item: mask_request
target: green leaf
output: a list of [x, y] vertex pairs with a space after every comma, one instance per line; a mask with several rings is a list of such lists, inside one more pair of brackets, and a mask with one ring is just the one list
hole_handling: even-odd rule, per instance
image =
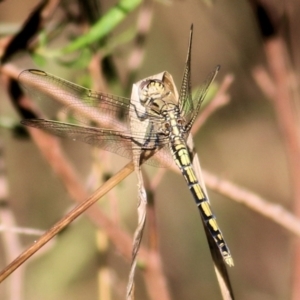
[[66, 67], [70, 67], [76, 69], [82, 69], [86, 68], [89, 63], [91, 59], [92, 55], [91, 51], [89, 49], [85, 48], [79, 53], [81, 54], [77, 57], [71, 60], [67, 61], [65, 61], [61, 59], [57, 59], [60, 64]]
[[41, 67], [45, 66], [47, 62], [46, 58], [42, 55], [41, 56], [38, 52], [34, 52], [33, 54], [32, 52], [32, 59], [34, 60], [35, 64], [39, 66], [40, 67]]
[[67, 46], [60, 51], [65, 54], [81, 49], [88, 46], [93, 43], [102, 39], [114, 29], [120, 22], [124, 20], [127, 15], [132, 11], [140, 4], [142, 3], [142, 0], [120, 0], [118, 4], [113, 7], [96, 23], [91, 28], [86, 34], [76, 39]]

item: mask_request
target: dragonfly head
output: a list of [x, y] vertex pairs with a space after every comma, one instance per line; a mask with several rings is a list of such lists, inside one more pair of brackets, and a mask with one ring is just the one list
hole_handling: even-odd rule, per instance
[[165, 93], [165, 87], [162, 81], [160, 80], [154, 79], [150, 79], [142, 82], [139, 87], [139, 97], [140, 101], [144, 104], [146, 104], [156, 99], [162, 98], [162, 97]]
[[173, 102], [168, 98], [172, 98], [172, 92], [167, 88], [166, 87], [162, 81], [157, 79], [149, 79], [142, 82], [139, 87], [139, 98], [142, 105], [146, 106], [156, 113], [161, 113], [165, 108], [167, 103]]

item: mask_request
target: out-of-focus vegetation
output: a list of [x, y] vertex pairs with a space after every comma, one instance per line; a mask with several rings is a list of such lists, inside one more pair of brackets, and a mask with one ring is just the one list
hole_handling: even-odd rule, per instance
[[[100, 1], [100, 14], [110, 24], [99, 29], [99, 38], [76, 51], [71, 51], [75, 38], [88, 39], [88, 29], [98, 22], [97, 16], [83, 14], [85, 10], [74, 1], [67, 1], [44, 20], [38, 35], [31, 43], [31, 53], [20, 52], [10, 58], [2, 68], [12, 65], [20, 71], [26, 68], [38, 68], [84, 86], [129, 97], [131, 85], [136, 81], [165, 70], [172, 74], [179, 90], [184, 66], [190, 25], [194, 23], [194, 35], [192, 61], [192, 82], [195, 87], [200, 85], [216, 64], [222, 65], [214, 87], [217, 91], [228, 74], [234, 75], [234, 81], [225, 93], [230, 99], [228, 104], [216, 109], [194, 136], [197, 152], [204, 170], [258, 194], [269, 203], [276, 204], [300, 217], [297, 207], [299, 169], [296, 162], [299, 141], [298, 124], [289, 118], [286, 107], [292, 107], [292, 116], [298, 121], [298, 70], [300, 66], [298, 33], [300, 6], [297, 1], [243, 1], [237, 0], [197, 1], [154, 1], [151, 5], [142, 7], [140, 2], [120, 1], [122, 9], [111, 15], [111, 24], [108, 17], [115, 7], [111, 1]], [[220, 226], [233, 255], [235, 265], [229, 272], [236, 298], [261, 300], [288, 299], [297, 294], [292, 278], [297, 278], [297, 249], [293, 247], [297, 237], [269, 218], [209, 188], [208, 192]], [[97, 227], [84, 215], [21, 267], [24, 273], [21, 277], [22, 299], [73, 299], [104, 299], [99, 297], [99, 270], [105, 266], [110, 269], [112, 299], [123, 299], [130, 265], [111, 244], [105, 255], [97, 248]], [[160, 254], [171, 298], [175, 300], [221, 299], [206, 239], [196, 207], [182, 177], [168, 170], [155, 190], [155, 214]], [[21, 119], [11, 103], [6, 90], [6, 74], [4, 69], [0, 93], [0, 120], [1, 164], [5, 164], [9, 208], [18, 227], [47, 230], [74, 205], [64, 185], [30, 139], [16, 137], [12, 129]], [[91, 193], [105, 180], [103, 174], [113, 174], [126, 163], [124, 159], [83, 144], [62, 140], [63, 148], [80, 176], [82, 182]], [[109, 194], [99, 205], [125, 231], [132, 235], [136, 224], [136, 182], [134, 176], [130, 176]], [[36, 1], [11, 1], [0, 2], [0, 54], [4, 51], [8, 38], [16, 33], [37, 3]], [[136, 299], [150, 299], [141, 271], [137, 271], [136, 282]], [[263, 24], [258, 22], [261, 6], [265, 9], [275, 32], [262, 32]], [[48, 119], [55, 118], [57, 105], [53, 103], [37, 103]], [[4, 238], [0, 244], [0, 264], [3, 269], [13, 258], [5, 256], [8, 241]], [[0, 287], [0, 299], [11, 299], [9, 284], [13, 282], [8, 278]], [[18, 250], [22, 250], [35, 240], [36, 236], [20, 235]], [[159, 169], [145, 166], [149, 182], [154, 179]], [[143, 242], [146, 247], [152, 242], [147, 228]], [[143, 19], [150, 27], [143, 31]], [[1, 225], [6, 222], [2, 214]], [[278, 65], [282, 59], [286, 64]]]

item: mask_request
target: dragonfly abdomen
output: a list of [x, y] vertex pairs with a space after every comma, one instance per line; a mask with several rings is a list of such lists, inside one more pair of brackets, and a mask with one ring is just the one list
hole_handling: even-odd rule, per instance
[[209, 202], [202, 188], [201, 187], [193, 169], [187, 148], [184, 142], [179, 143], [178, 142], [171, 144], [171, 150], [175, 161], [186, 181], [195, 201], [200, 213], [202, 219], [216, 243], [222, 255], [224, 260], [229, 266], [233, 266], [233, 261], [230, 252], [229, 248], [227, 246], [222, 233], [220, 230], [215, 217], [213, 213]]

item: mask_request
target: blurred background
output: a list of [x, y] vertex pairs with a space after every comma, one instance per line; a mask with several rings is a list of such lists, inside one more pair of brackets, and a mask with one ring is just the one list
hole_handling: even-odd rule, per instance
[[[76, 38], [86, 34], [97, 16], [88, 16], [78, 1], [62, 1], [43, 21], [30, 45], [7, 59], [3, 68], [12, 66], [21, 71], [27, 68], [41, 69], [78, 84], [126, 97], [130, 97], [130, 87], [136, 81], [165, 70], [171, 73], [179, 90], [185, 63], [190, 25], [194, 23], [194, 36], [192, 52], [192, 87], [200, 86], [213, 68], [219, 64], [221, 69], [208, 96], [211, 100], [219, 92], [226, 96], [227, 103], [215, 109], [194, 136], [196, 148], [204, 171], [222, 180], [228, 181], [262, 197], [267, 203], [277, 205], [297, 215], [299, 168], [297, 164], [299, 151], [297, 71], [300, 67], [299, 50], [299, 20], [300, 6], [298, 1], [248, 0], [140, 1], [131, 1], [132, 9], [122, 9], [124, 18], [105, 35], [92, 44], [71, 51], [62, 51]], [[100, 229], [84, 214], [21, 266], [21, 296], [12, 297], [10, 284], [15, 284], [10, 276], [0, 287], [0, 299], [73, 299], [124, 299], [130, 263], [110, 242], [105, 253], [99, 250]], [[275, 221], [213, 189], [207, 183], [208, 193], [217, 219], [231, 251], [236, 266], [228, 270], [236, 299], [256, 300], [296, 299], [297, 259], [297, 237]], [[191, 195], [182, 177], [174, 172], [166, 171], [154, 192], [154, 206], [159, 252], [171, 300], [222, 299], [202, 224]], [[32, 140], [16, 133], [14, 129], [23, 117], [17, 113], [7, 91], [6, 74], [3, 70], [0, 92], [0, 131], [2, 175], [7, 177], [7, 198], [3, 209], [9, 209], [13, 217], [15, 227], [47, 230], [75, 205], [69, 192]], [[109, 176], [118, 171], [127, 161], [121, 157], [89, 146], [64, 139], [60, 141], [66, 156], [80, 176], [80, 180], [91, 193]], [[134, 174], [124, 180], [97, 205], [123, 230], [132, 237], [137, 223], [137, 183]], [[19, 31], [30, 14], [39, 5], [38, 1], [7, 0], [0, 3], [1, 52], [2, 56], [9, 39]], [[18, 252], [13, 258], [7, 255], [7, 238], [0, 241], [0, 265], [2, 269], [24, 249], [36, 240], [37, 235], [16, 234], [18, 241]], [[111, 296], [100, 296], [99, 269], [109, 267]], [[98, 9], [91, 10], [102, 19], [124, 1], [98, 1]], [[138, 270], [136, 276], [136, 299], [150, 299], [143, 276], [143, 270]], [[48, 119], [56, 118], [57, 104], [50, 102], [35, 102]], [[145, 165], [145, 171], [150, 182], [161, 170]], [[151, 242], [148, 226], [143, 238], [143, 246], [148, 247]], [[94, 59], [99, 62], [101, 76], [95, 76]], [[293, 120], [284, 109], [290, 109]], [[225, 88], [224, 81], [233, 79]], [[116, 15], [107, 18], [113, 21]], [[1, 224], [6, 224], [2, 215]]]

